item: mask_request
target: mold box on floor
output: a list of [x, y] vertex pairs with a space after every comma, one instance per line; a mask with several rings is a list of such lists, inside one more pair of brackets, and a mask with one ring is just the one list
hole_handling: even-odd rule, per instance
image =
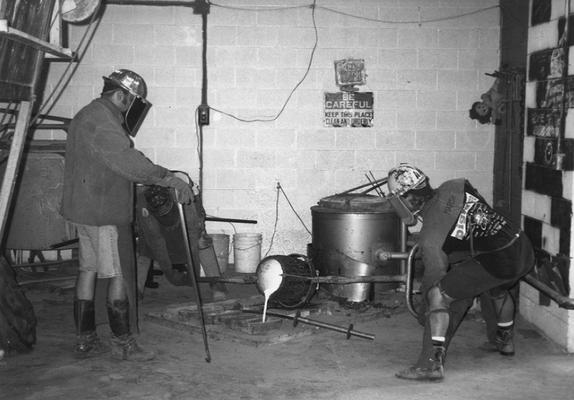
[[[206, 330], [209, 337], [219, 339], [226, 339], [254, 346], [276, 344], [307, 336], [322, 331], [330, 331], [316, 326], [300, 322], [294, 319], [297, 314], [301, 317], [307, 318], [312, 317], [317, 321], [329, 324], [340, 324], [340, 328], [346, 329], [350, 322], [355, 323], [390, 316], [389, 310], [385, 308], [368, 307], [361, 310], [345, 309], [335, 302], [329, 301], [318, 304], [311, 304], [306, 308], [291, 310], [269, 308], [265, 321], [262, 321], [262, 311], [264, 303], [264, 297], [259, 295], [246, 298], [207, 303], [203, 304], [203, 314]], [[192, 333], [202, 333], [201, 317], [195, 302], [168, 305], [163, 311], [148, 312], [145, 316], [146, 320], [164, 325], [175, 329], [188, 330]], [[346, 337], [341, 333], [342, 339]], [[276, 314], [286, 316], [281, 317]]]

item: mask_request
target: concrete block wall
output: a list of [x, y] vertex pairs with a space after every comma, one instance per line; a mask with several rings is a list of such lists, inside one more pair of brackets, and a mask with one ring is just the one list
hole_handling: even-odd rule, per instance
[[[534, 245], [538, 250], [538, 269], [544, 269], [544, 259], [550, 259], [563, 267], [562, 274], [566, 276], [566, 287], [574, 288], [574, 275], [571, 268], [571, 256], [574, 250], [572, 240], [572, 202], [574, 198], [574, 177], [570, 161], [557, 166], [554, 157], [548, 157], [556, 151], [557, 129], [550, 134], [537, 134], [533, 127], [535, 123], [528, 115], [548, 106], [541, 102], [541, 91], [536, 89], [542, 84], [552, 84], [552, 76], [545, 77], [537, 71], [545, 62], [535, 61], [539, 55], [559, 47], [559, 20], [565, 21], [565, 1], [554, 0], [545, 4], [548, 8], [542, 7], [533, 15], [535, 1], [530, 1], [531, 13], [531, 25], [528, 31], [528, 77], [526, 91], [526, 121], [527, 133], [524, 140], [525, 186], [522, 195], [522, 212], [525, 218], [525, 225]], [[574, 313], [558, 306], [553, 302], [543, 298], [539, 292], [523, 282], [521, 286], [520, 311], [521, 315], [541, 329], [545, 334], [569, 352], [574, 352]], [[563, 144], [574, 138], [574, 115], [570, 104], [565, 110], [566, 118]], [[567, 50], [569, 54], [569, 65], [565, 66], [568, 76], [572, 76], [572, 45]], [[564, 160], [570, 160], [574, 155], [571, 149], [563, 146]], [[542, 162], [538, 149], [542, 143], [546, 146], [547, 155]], [[555, 177], [550, 183], [544, 184], [542, 175]], [[572, 297], [572, 291], [562, 294]], [[537, 2], [539, 6], [544, 3]]]
[[[203, 183], [204, 205], [209, 216], [258, 220], [257, 225], [208, 222], [208, 230], [215, 233], [263, 232], [263, 254], [304, 253], [311, 238], [311, 207], [323, 197], [366, 183], [365, 174], [371, 171], [378, 179], [399, 162], [412, 162], [427, 172], [436, 186], [448, 178], [467, 176], [490, 201], [492, 194], [494, 128], [469, 119], [468, 108], [493, 84], [493, 78], [485, 75], [499, 68], [499, 15], [498, 0], [318, 0], [313, 10], [311, 0], [221, 0], [213, 2], [208, 18], [207, 40], [208, 102], [212, 108], [210, 124], [203, 129], [204, 149]], [[69, 118], [101, 91], [101, 77], [116, 68], [132, 68], [146, 79], [153, 108], [136, 139], [136, 146], [154, 161], [173, 169], [185, 170], [198, 180], [197, 130], [194, 113], [201, 100], [202, 19], [189, 7], [106, 5], [97, 31], [72, 79], [51, 113]], [[334, 61], [346, 58], [364, 58], [368, 77], [360, 91], [374, 92], [374, 126], [370, 128], [333, 128], [324, 126], [324, 93], [340, 91], [335, 82]], [[50, 64], [46, 93], [51, 90], [66, 67], [61, 63]], [[75, 48], [88, 28], [85, 24], [70, 28], [70, 48]], [[57, 138], [66, 137], [61, 132], [39, 133]], [[316, 34], [319, 40], [313, 53]], [[270, 242], [275, 227], [273, 247]]]

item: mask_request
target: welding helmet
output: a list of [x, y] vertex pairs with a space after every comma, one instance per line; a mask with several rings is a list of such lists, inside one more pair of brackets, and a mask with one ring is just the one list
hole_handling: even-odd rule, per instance
[[132, 95], [132, 99], [124, 114], [124, 125], [129, 134], [135, 137], [138, 130], [152, 105], [146, 100], [147, 92], [147, 85], [140, 75], [130, 70], [124, 69], [114, 70], [108, 77], [103, 77], [104, 81], [104, 88], [102, 94], [120, 88]]
[[406, 225], [413, 225], [417, 222], [416, 215], [420, 210], [418, 206], [411, 203], [407, 198], [408, 193], [427, 195], [431, 188], [430, 187], [428, 177], [419, 169], [407, 163], [402, 163], [397, 167], [393, 168], [389, 171], [388, 176], [387, 185], [390, 193], [388, 197], [390, 203], [397, 214]]

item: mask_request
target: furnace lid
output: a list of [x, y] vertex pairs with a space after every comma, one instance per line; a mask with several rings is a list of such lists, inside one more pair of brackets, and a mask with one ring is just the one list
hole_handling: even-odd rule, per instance
[[328, 209], [357, 212], [388, 212], [393, 210], [388, 200], [380, 196], [357, 193], [347, 193], [343, 194], [338, 194], [319, 199], [318, 206]]

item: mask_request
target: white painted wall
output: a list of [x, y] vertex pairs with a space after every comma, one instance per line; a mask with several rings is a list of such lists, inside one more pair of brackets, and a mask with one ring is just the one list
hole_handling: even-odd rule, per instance
[[[311, 237], [281, 194], [279, 198], [277, 230], [273, 247], [269, 248], [275, 224], [278, 181], [305, 225], [311, 230], [311, 208], [319, 199], [366, 182], [364, 174], [371, 170], [376, 177], [384, 177], [389, 168], [400, 162], [413, 162], [426, 171], [435, 185], [453, 177], [466, 176], [491, 200], [492, 196], [493, 128], [468, 119], [468, 109], [491, 85], [494, 79], [485, 75], [499, 68], [499, 17], [498, 0], [317, 0], [315, 13], [319, 42], [308, 74], [275, 121], [246, 123], [212, 110], [210, 125], [204, 128], [204, 201], [208, 215], [258, 220], [258, 225], [207, 223], [211, 232], [226, 233], [254, 231], [263, 233], [263, 252], [273, 254], [305, 252]], [[170, 168], [185, 170], [198, 179], [197, 143], [194, 113], [200, 102], [201, 78], [201, 18], [188, 7], [163, 7], [107, 5], [99, 29], [72, 80], [51, 113], [70, 118], [101, 91], [101, 77], [116, 68], [131, 68], [147, 80], [152, 110], [137, 138], [137, 146], [151, 159]], [[315, 35], [310, 0], [217, 0], [208, 17], [208, 105], [246, 120], [277, 115], [294, 87], [303, 77], [309, 63]], [[323, 93], [336, 91], [333, 61], [348, 57], [365, 59], [368, 78], [361, 90], [374, 92], [374, 128], [326, 128], [323, 124]], [[61, 63], [50, 65], [48, 93], [66, 66]], [[70, 48], [78, 45], [87, 25], [72, 26]], [[62, 139], [62, 133], [39, 133]]]

